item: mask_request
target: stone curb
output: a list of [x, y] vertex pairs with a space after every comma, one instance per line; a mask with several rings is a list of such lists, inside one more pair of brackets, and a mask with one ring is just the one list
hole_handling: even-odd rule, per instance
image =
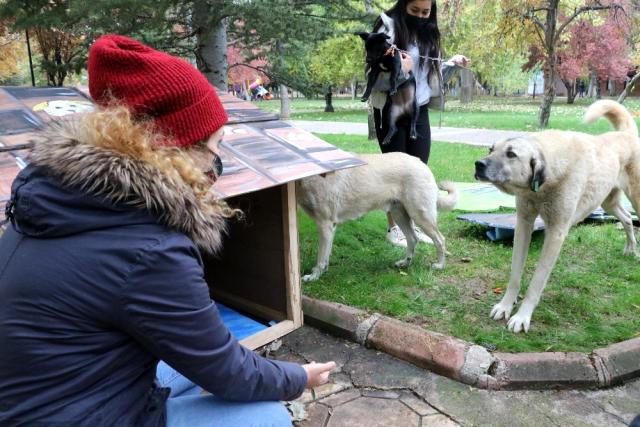
[[601, 388], [620, 384], [630, 379], [640, 377], [640, 337], [594, 350], [592, 354], [553, 352], [545, 353], [491, 353], [483, 347], [452, 337], [431, 331], [375, 313], [371, 315], [365, 311], [341, 304], [319, 300], [303, 296], [302, 300], [305, 322], [337, 335], [379, 350], [442, 375], [479, 388], [501, 390], [534, 389], [551, 389]]

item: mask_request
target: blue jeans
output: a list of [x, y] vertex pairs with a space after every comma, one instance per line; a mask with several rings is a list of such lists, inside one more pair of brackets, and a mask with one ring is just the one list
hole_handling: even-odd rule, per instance
[[209, 394], [202, 394], [202, 389], [193, 383], [163, 362], [159, 362], [156, 375], [161, 386], [172, 388], [167, 404], [167, 427], [198, 427], [202, 426], [213, 427], [291, 427], [291, 420], [287, 409], [279, 402], [230, 402], [219, 399]]

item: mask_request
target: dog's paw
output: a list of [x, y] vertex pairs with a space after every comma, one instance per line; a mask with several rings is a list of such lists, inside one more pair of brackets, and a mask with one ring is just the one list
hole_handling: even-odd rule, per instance
[[363, 97], [359, 100], [362, 102], [366, 102], [368, 99], [368, 97]]
[[444, 269], [445, 265], [444, 263], [438, 263], [436, 262], [431, 264], [432, 269], [440, 270]]
[[527, 333], [530, 327], [531, 315], [529, 314], [522, 314], [519, 312], [514, 315], [514, 316], [510, 318], [507, 324], [507, 329], [511, 330], [512, 332], [517, 333], [523, 331]]
[[503, 317], [506, 321], [509, 319], [511, 312], [513, 308], [513, 304], [509, 304], [502, 301], [494, 306], [489, 316], [495, 320], [501, 320]]
[[411, 131], [410, 135], [410, 139], [413, 140], [417, 140], [418, 136], [416, 131]]
[[411, 258], [405, 258], [401, 260], [396, 262], [395, 265], [396, 267], [401, 268], [406, 268], [410, 266], [412, 261]]
[[305, 282], [317, 281], [320, 275], [314, 272], [313, 273], [305, 275], [302, 277], [302, 281]]

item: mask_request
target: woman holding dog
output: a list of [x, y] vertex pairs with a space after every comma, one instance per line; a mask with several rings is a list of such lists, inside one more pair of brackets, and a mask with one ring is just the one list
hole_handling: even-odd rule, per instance
[[334, 363], [299, 364], [268, 360], [242, 347], [223, 324], [205, 281], [200, 251], [212, 252], [219, 249], [226, 219], [235, 213], [223, 201], [215, 199], [208, 190], [220, 173], [222, 165], [217, 154], [227, 116], [214, 89], [201, 74], [188, 63], [123, 36], [110, 35], [99, 38], [89, 50], [89, 90], [99, 108], [71, 122], [52, 125], [34, 147], [29, 164], [14, 181], [6, 213], [11, 223], [0, 240], [0, 425], [162, 426], [166, 425], [231, 426], [291, 426], [290, 416], [279, 401], [294, 399], [306, 388], [326, 382]]
[[[437, 22], [437, 6], [435, 0], [398, 0], [394, 6], [386, 12], [381, 14], [374, 26], [373, 32], [384, 32], [390, 36], [389, 42], [400, 50], [402, 69], [405, 73], [413, 72], [416, 82], [416, 96], [419, 109], [416, 128], [418, 135], [417, 140], [410, 139], [410, 117], [400, 118], [397, 124], [398, 130], [389, 144], [381, 144], [390, 126], [383, 122], [385, 116], [382, 111], [387, 94], [377, 97], [371, 94], [377, 138], [382, 152], [403, 152], [419, 158], [426, 164], [429, 158], [431, 145], [431, 137], [428, 108], [431, 98], [439, 98], [442, 93], [434, 93], [429, 84], [430, 76], [438, 77], [440, 89], [458, 67], [466, 67], [471, 60], [462, 55], [455, 55], [448, 62], [440, 61], [441, 48], [440, 43], [440, 34]], [[406, 247], [406, 240], [401, 230], [388, 213], [388, 226], [387, 239], [394, 245]], [[416, 233], [420, 241], [431, 241], [423, 232], [416, 227]]]

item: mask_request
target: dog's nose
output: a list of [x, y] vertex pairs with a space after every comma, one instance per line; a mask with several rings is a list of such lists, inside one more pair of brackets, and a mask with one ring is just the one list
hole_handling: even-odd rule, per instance
[[484, 160], [479, 160], [475, 162], [476, 172], [480, 172], [485, 170], [487, 166], [486, 161]]
[[484, 160], [479, 160], [475, 162], [475, 167], [476, 169], [474, 177], [477, 180], [485, 179], [485, 172], [487, 165], [486, 161]]

